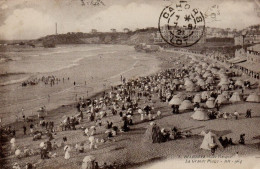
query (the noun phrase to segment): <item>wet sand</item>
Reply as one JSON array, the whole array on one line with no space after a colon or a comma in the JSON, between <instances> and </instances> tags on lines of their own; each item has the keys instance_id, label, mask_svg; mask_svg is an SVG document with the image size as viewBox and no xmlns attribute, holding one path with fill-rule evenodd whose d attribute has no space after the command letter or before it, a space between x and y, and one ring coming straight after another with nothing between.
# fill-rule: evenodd
<instances>
[{"instance_id":1,"label":"wet sand","mask_svg":"<svg viewBox=\"0 0 260 169\"><path fill-rule=\"evenodd\" d=\"M34 76L40 78L44 76L54 75L60 79L59 83L52 86L41 83L37 85L22 87L21 83L10 85L0 86L1 98L0 115L4 124L16 121L17 116L20 120L22 116L21 110L23 107L25 116L29 116L37 114L37 110L44 105L45 105L48 111L57 108L61 106L70 104L76 101L76 94L78 99L81 97L87 97L92 96L101 91L110 88L111 86L119 83L121 75L127 78L132 78L147 75L158 71L160 62L151 54L141 53L137 53L132 46L122 46L118 45L114 46L105 45L100 47L93 46L93 51L84 51L84 45L79 50L75 49L72 53L62 53L60 54L75 55L76 59L66 67L61 66L62 69L51 72L47 72L43 69L46 67L42 65L42 69L32 70L37 71L44 70L40 73L35 73ZM62 62L62 57L59 57L57 63ZM75 86L73 85L74 81L77 82ZM34 61L37 65L41 63ZM64 82L61 78L65 78ZM66 65L66 62L61 64ZM71 78L68 81L67 77ZM49 62L44 64L50 64ZM21 67L20 70L24 70Z\"/></svg>"}]
</instances>

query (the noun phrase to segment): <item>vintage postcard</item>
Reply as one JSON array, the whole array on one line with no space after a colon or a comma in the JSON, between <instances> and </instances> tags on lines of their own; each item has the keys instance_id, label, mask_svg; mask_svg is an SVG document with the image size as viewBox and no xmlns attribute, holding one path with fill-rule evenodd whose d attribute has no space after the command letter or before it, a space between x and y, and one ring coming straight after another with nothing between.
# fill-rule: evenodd
<instances>
[{"instance_id":1,"label":"vintage postcard","mask_svg":"<svg viewBox=\"0 0 260 169\"><path fill-rule=\"evenodd\" d=\"M0 0L0 169L7 169L202 169L260 169L260 0L254 0Z\"/></svg>"}]
</instances>

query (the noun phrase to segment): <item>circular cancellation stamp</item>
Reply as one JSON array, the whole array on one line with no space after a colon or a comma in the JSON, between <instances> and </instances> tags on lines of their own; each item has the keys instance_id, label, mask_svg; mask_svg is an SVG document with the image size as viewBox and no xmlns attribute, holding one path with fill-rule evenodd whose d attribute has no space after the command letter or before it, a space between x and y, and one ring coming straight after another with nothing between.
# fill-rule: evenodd
<instances>
[{"instance_id":1,"label":"circular cancellation stamp","mask_svg":"<svg viewBox=\"0 0 260 169\"><path fill-rule=\"evenodd\" d=\"M161 13L159 20L158 27L160 33L165 42L176 47L186 47L191 46L197 43L202 37L204 33L205 29L205 19L202 13L197 8L193 8L184 0L180 0L178 4L172 5L165 7Z\"/></svg>"}]
</instances>

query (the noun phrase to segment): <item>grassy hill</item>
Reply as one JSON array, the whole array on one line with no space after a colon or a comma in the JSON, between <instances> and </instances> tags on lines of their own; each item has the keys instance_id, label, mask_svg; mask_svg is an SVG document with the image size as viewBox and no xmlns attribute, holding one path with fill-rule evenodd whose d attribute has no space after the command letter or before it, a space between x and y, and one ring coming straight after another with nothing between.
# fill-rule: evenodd
<instances>
[{"instance_id":1,"label":"grassy hill","mask_svg":"<svg viewBox=\"0 0 260 169\"><path fill-rule=\"evenodd\" d=\"M155 28L149 28L145 29L140 29L133 32L124 33L122 32L116 32L96 33L84 33L80 32L74 33L75 32L70 32L66 34L50 35L34 40L34 44L37 46L42 43L46 43L48 44L53 42L56 44L123 44L134 45L140 43L145 43L149 44L153 43L153 33L157 31L157 29Z\"/></svg>"}]
</instances>

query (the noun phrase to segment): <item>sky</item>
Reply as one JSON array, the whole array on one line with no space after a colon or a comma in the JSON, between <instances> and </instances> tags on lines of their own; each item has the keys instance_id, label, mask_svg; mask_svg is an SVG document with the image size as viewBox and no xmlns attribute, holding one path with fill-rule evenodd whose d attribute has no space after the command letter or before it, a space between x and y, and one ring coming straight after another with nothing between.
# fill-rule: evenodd
<instances>
[{"instance_id":1,"label":"sky","mask_svg":"<svg viewBox=\"0 0 260 169\"><path fill-rule=\"evenodd\" d=\"M90 32L91 29L96 29L101 32L105 32L109 31L113 28L121 32L124 28L128 28L132 30L149 27L157 27L160 14L165 6L178 3L178 0L100 0L104 3L97 6L91 5L87 2L95 1L99 1L97 0L0 0L0 39L12 40L17 39L35 39L55 33L55 24L57 21L59 34L70 32ZM188 0L188 2L192 8L197 8L204 14L217 13L216 19L206 18L206 26L212 27L229 28L235 28L239 30L254 24L260 24L260 11L259 0ZM82 1L86 4L82 6ZM216 4L218 8L214 7Z\"/></svg>"}]
</instances>

